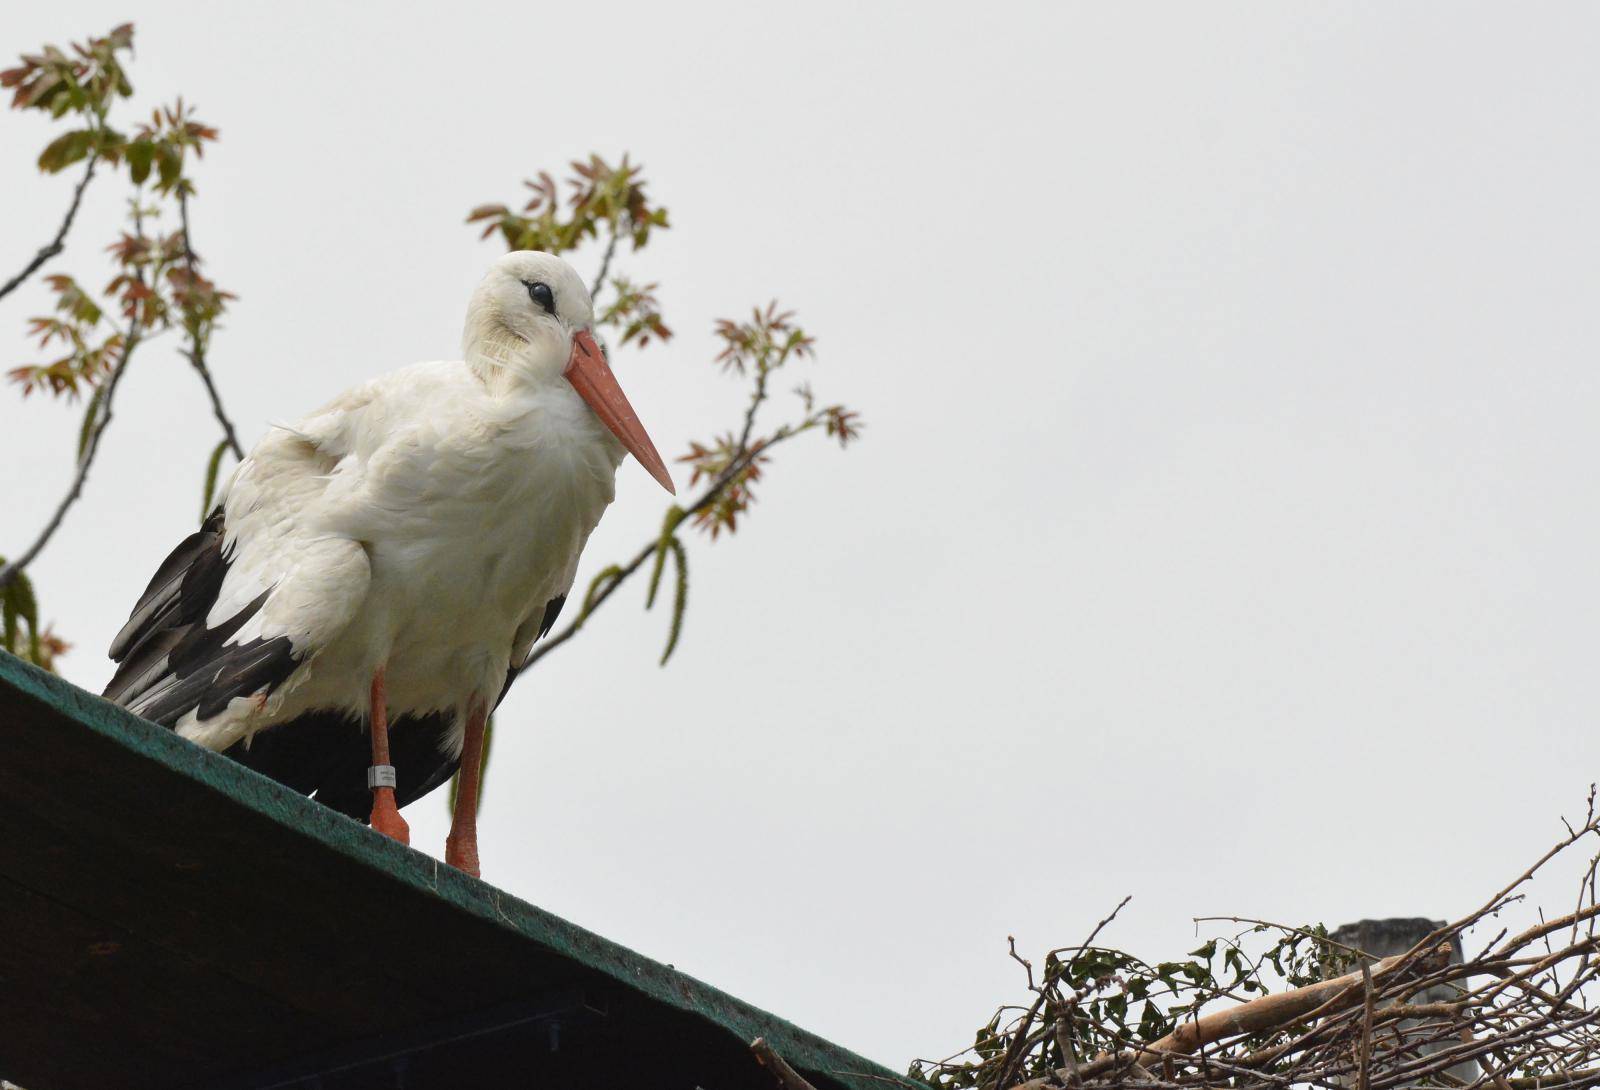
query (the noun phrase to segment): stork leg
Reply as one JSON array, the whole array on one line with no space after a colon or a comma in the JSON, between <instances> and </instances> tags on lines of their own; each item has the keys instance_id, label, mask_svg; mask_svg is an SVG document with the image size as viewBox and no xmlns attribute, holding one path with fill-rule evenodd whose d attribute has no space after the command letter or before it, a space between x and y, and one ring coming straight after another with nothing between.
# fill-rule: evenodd
<instances>
[{"instance_id":1,"label":"stork leg","mask_svg":"<svg viewBox=\"0 0 1600 1090\"><path fill-rule=\"evenodd\" d=\"M476 877L480 875L477 839L477 808L480 786L485 729L487 720L487 704L476 696L470 703L464 737L451 830L446 839L446 863Z\"/></svg>"},{"instance_id":2,"label":"stork leg","mask_svg":"<svg viewBox=\"0 0 1600 1090\"><path fill-rule=\"evenodd\" d=\"M373 800L370 821L371 828L409 846L409 826L400 814L395 798L394 768L390 763L384 667L380 666L373 674L370 691L370 728L372 752L372 767L369 771L369 784L372 790Z\"/></svg>"}]
</instances>

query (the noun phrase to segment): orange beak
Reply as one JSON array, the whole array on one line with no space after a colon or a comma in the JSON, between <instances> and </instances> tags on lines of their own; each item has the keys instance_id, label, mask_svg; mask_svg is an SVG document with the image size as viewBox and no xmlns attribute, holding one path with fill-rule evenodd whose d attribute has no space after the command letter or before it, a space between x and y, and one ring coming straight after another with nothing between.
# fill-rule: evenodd
<instances>
[{"instance_id":1,"label":"orange beak","mask_svg":"<svg viewBox=\"0 0 1600 1090\"><path fill-rule=\"evenodd\" d=\"M572 353L563 375L601 421L657 482L672 494L676 494L672 480L660 456L618 383L601 349L588 331L579 331L573 335Z\"/></svg>"}]
</instances>

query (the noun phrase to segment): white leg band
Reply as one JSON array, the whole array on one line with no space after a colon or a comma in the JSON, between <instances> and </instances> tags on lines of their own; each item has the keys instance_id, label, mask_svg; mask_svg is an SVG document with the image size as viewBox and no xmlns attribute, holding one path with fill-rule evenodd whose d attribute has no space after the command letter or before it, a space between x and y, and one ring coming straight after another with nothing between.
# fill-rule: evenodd
<instances>
[{"instance_id":1,"label":"white leg band","mask_svg":"<svg viewBox=\"0 0 1600 1090\"><path fill-rule=\"evenodd\" d=\"M384 764L371 766L367 771L367 783L370 788L386 787L391 788L397 788L397 780L396 771L393 765Z\"/></svg>"}]
</instances>

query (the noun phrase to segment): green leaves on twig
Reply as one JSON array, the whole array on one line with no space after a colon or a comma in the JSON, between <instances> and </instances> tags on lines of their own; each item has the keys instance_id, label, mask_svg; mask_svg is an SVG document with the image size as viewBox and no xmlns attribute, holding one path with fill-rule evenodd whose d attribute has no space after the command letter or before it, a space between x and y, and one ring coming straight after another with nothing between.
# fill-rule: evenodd
<instances>
[{"instance_id":1,"label":"green leaves on twig","mask_svg":"<svg viewBox=\"0 0 1600 1090\"><path fill-rule=\"evenodd\" d=\"M99 424L100 412L104 397L104 387L96 385L86 408L80 427L77 449L77 458L80 464L87 455L92 444Z\"/></svg>"},{"instance_id":2,"label":"green leaves on twig","mask_svg":"<svg viewBox=\"0 0 1600 1090\"><path fill-rule=\"evenodd\" d=\"M131 201L130 226L108 249L117 269L102 293L112 298L103 305L72 276L54 275L45 279L57 296L53 314L31 319L29 332L43 349L59 344L64 353L51 361L12 368L8 375L27 395L37 390L71 398L104 379L127 342L127 332L107 316L112 310L150 334L175 325L185 330L199 353L233 296L200 274L185 228L150 234L144 228L160 209L146 206L141 195L148 181L156 196L186 198L195 188L185 169L188 156L202 157L206 143L217 140L218 130L197 120L181 98L172 106L159 107L128 138L109 126L107 114L115 98L133 92L117 54L131 47L132 27L123 25L107 36L74 46L70 54L50 46L22 58L22 65L0 73L0 86L14 88L12 107L45 109L57 117L69 112L80 115L87 127L58 136L40 155L40 169L53 173L92 154L112 164L126 164L130 180L139 191Z\"/></svg>"},{"instance_id":3,"label":"green leaves on twig","mask_svg":"<svg viewBox=\"0 0 1600 1090\"><path fill-rule=\"evenodd\" d=\"M674 597L668 641L658 664L664 667L675 650L681 633L688 592L687 554L682 543L674 534L685 516L685 511L673 504L667 512L658 541L646 601L646 610L653 608L667 559L670 555L675 565Z\"/></svg>"},{"instance_id":4,"label":"green leaves on twig","mask_svg":"<svg viewBox=\"0 0 1600 1090\"><path fill-rule=\"evenodd\" d=\"M230 444L226 438L216 444L208 459L204 480L202 504L199 521L203 524L211 512L222 461L223 457L229 452Z\"/></svg>"},{"instance_id":5,"label":"green leaves on twig","mask_svg":"<svg viewBox=\"0 0 1600 1090\"><path fill-rule=\"evenodd\" d=\"M814 339L795 324L793 311L779 311L774 299L764 311L758 307L752 309L752 319L745 323L722 318L716 321L713 332L724 345L714 361L726 371L732 371L742 375L748 372L763 373L781 368L792 358L807 358L814 354Z\"/></svg>"},{"instance_id":6,"label":"green leaves on twig","mask_svg":"<svg viewBox=\"0 0 1600 1090\"><path fill-rule=\"evenodd\" d=\"M620 344L637 343L639 347L647 347L652 337L664 343L673 336L672 330L663 323L654 291L659 286L655 283L637 285L620 275L609 279L616 297L596 318L596 325L621 329Z\"/></svg>"},{"instance_id":7,"label":"green leaves on twig","mask_svg":"<svg viewBox=\"0 0 1600 1090\"><path fill-rule=\"evenodd\" d=\"M196 271L200 260L191 254L183 230L149 236L143 230L144 210L135 210L133 226L108 248L116 264L116 272L105 288L121 317L151 333L178 326L188 335L192 352L202 351L233 296ZM30 318L29 331L43 350L57 345L62 354L47 362L11 368L7 376L22 388L24 397L38 390L71 399L105 379L123 349L127 336L107 314L107 308L72 276L57 273L44 279L56 296L53 314Z\"/></svg>"},{"instance_id":8,"label":"green leaves on twig","mask_svg":"<svg viewBox=\"0 0 1600 1090\"><path fill-rule=\"evenodd\" d=\"M12 89L12 108L40 110L57 119L72 115L85 126L60 134L43 149L37 163L44 173L56 173L91 156L114 163L127 163L133 184L143 186L153 175L155 192L164 195L179 191L193 193L193 186L184 173L183 162L188 151L202 156L204 142L217 140L217 130L196 120L181 98L172 106L159 108L129 138L110 126L107 119L117 97L131 97L133 89L119 54L132 51L133 25L124 23L105 36L74 44L66 51L47 44L38 53L22 55L18 66L0 72L0 88Z\"/></svg>"},{"instance_id":9,"label":"green leaves on twig","mask_svg":"<svg viewBox=\"0 0 1600 1090\"><path fill-rule=\"evenodd\" d=\"M26 573L19 571L0 591L0 647L44 669L54 671L56 658L68 650L71 646L55 635L52 629L40 627L37 602L32 582ZM0 556L0 568L5 567L5 558Z\"/></svg>"},{"instance_id":10,"label":"green leaves on twig","mask_svg":"<svg viewBox=\"0 0 1600 1090\"><path fill-rule=\"evenodd\" d=\"M519 214L503 204L486 204L473 209L467 218L468 223L484 222L484 239L499 231L509 250L538 250L557 255L575 249L587 239L599 238L603 226L612 234L632 240L634 251L645 247L653 230L669 228L667 210L653 206L646 195L641 166L630 163L626 154L615 168L595 154L587 162L573 161L566 185L571 191L563 214L558 184L547 171L523 183L532 193Z\"/></svg>"},{"instance_id":11,"label":"green leaves on twig","mask_svg":"<svg viewBox=\"0 0 1600 1090\"><path fill-rule=\"evenodd\" d=\"M193 337L207 338L229 302L236 298L194 270L200 260L191 254L187 238L181 229L165 234L145 235L141 216L136 211L133 232L126 232L108 249L120 267L105 290L119 299L122 316L155 332L176 326Z\"/></svg>"},{"instance_id":12,"label":"green leaves on twig","mask_svg":"<svg viewBox=\"0 0 1600 1090\"><path fill-rule=\"evenodd\" d=\"M103 37L90 38L85 43L72 43L66 51L47 44L36 53L22 55L18 66L0 72L0 88L13 90L11 108L40 110L57 119L71 112L102 120L116 97L129 97L133 90L118 54L132 51L133 24L122 24ZM41 169L51 170L41 161Z\"/></svg>"},{"instance_id":13,"label":"green leaves on twig","mask_svg":"<svg viewBox=\"0 0 1600 1090\"><path fill-rule=\"evenodd\" d=\"M39 155L37 164L42 173L56 173L86 158L92 150L104 152L108 146L115 146L117 140L115 134L103 129L80 129L62 134L50 142Z\"/></svg>"},{"instance_id":14,"label":"green leaves on twig","mask_svg":"<svg viewBox=\"0 0 1600 1090\"><path fill-rule=\"evenodd\" d=\"M713 361L726 372L752 378L751 398L739 433L730 431L706 443L692 440L688 453L677 460L691 466L691 486L705 480L712 483L707 502L696 506L695 525L715 540L722 532L735 533L740 519L755 502L755 486L761 479L773 445L820 426L844 447L860 435L859 414L838 404L818 408L808 384L796 388L804 413L799 420L782 425L766 435L755 435L755 422L768 397L771 376L792 362L813 357L815 340L794 321L794 311L781 310L775 300L765 308L753 307L749 321L717 320L714 330L723 347Z\"/></svg>"},{"instance_id":15,"label":"green leaves on twig","mask_svg":"<svg viewBox=\"0 0 1600 1090\"><path fill-rule=\"evenodd\" d=\"M190 151L198 158L203 158L205 144L219 139L218 130L197 120L193 108L186 106L180 96L174 105L159 107L152 111L150 121L139 126L133 138L111 152L111 158L125 158L133 184L143 186L154 172L153 189L160 195L179 193L191 196L194 192L193 182L184 172L184 160Z\"/></svg>"},{"instance_id":16,"label":"green leaves on twig","mask_svg":"<svg viewBox=\"0 0 1600 1090\"><path fill-rule=\"evenodd\" d=\"M675 537L668 540L668 549L675 562L676 578L674 586L674 596L668 640L659 662L659 666L665 666L676 648L681 632L687 600L688 586L687 558L686 551L682 543Z\"/></svg>"},{"instance_id":17,"label":"green leaves on twig","mask_svg":"<svg viewBox=\"0 0 1600 1090\"><path fill-rule=\"evenodd\" d=\"M607 593L611 587L623 577L622 569L617 565L610 565L599 572L590 582L576 623L581 624L601 601L601 595Z\"/></svg>"},{"instance_id":18,"label":"green leaves on twig","mask_svg":"<svg viewBox=\"0 0 1600 1090\"><path fill-rule=\"evenodd\" d=\"M37 338L41 349L59 343L63 354L47 363L20 366L10 370L7 377L22 387L23 396L27 396L37 390L72 399L77 397L83 387L94 388L109 374L122 349L125 338L121 331L105 319L104 310L72 276L57 274L46 277L45 281L56 295L55 314L29 319L29 333Z\"/></svg>"},{"instance_id":19,"label":"green leaves on twig","mask_svg":"<svg viewBox=\"0 0 1600 1090\"><path fill-rule=\"evenodd\" d=\"M607 565L590 580L576 616L534 648L519 668L524 670L580 632L592 614L634 573L650 563L646 610L654 607L670 561L673 566L672 614L660 664L664 666L673 656L682 636L688 593L688 551L678 532L686 518L716 539L723 531L733 534L754 500L753 489L771 458L772 447L817 427L846 446L860 434L858 415L838 404L819 408L807 387L798 390L804 415L765 434L755 433L756 418L769 396L769 377L789 363L812 356L814 341L795 323L794 314L773 304L753 310L749 321L719 320L714 328L723 345L714 362L722 371L751 379L751 397L742 421L710 443L691 443L688 455L679 460L692 466L691 485L705 484L703 494L685 506L669 505L655 540L647 543L623 565ZM638 284L609 269L620 239L631 239L634 251L644 247L655 229L668 227L666 210L649 204L641 171L625 155L615 168L596 155L572 165L567 206L562 208L558 183L546 172L526 184L533 194L519 213L502 204L480 205L467 216L468 223L482 223L484 239L498 234L508 249L533 249L561 255L595 239L606 243L593 284L611 286L615 295L596 315L596 324L620 331L619 345L667 342L673 335L661 316L654 283Z\"/></svg>"},{"instance_id":20,"label":"green leaves on twig","mask_svg":"<svg viewBox=\"0 0 1600 1090\"><path fill-rule=\"evenodd\" d=\"M42 651L39 635L37 605L31 582L25 573L19 572L0 594L0 617L6 649L37 663L41 657ZM25 646L21 640L20 622L26 622L28 631ZM0 567L5 563L0 557Z\"/></svg>"},{"instance_id":21,"label":"green leaves on twig","mask_svg":"<svg viewBox=\"0 0 1600 1090\"><path fill-rule=\"evenodd\" d=\"M86 390L91 392L78 435L76 481L54 518L23 555L31 561L61 524L61 516L78 495L110 415L110 391L144 337L176 327L188 334L190 361L205 375L203 355L206 342L232 296L196 272L199 263L188 237L185 199L195 191L186 169L191 154L198 160L218 130L199 121L183 101L156 109L128 136L111 125L110 115L116 100L134 93L122 56L132 50L133 26L124 25L65 50L47 45L0 74L0 88L10 89L13 109L38 110L77 126L51 140L37 160L41 170L52 174L82 160L89 160L55 236L22 271L0 287L0 296L10 292L60 253L89 184L107 175L96 164L124 167L135 191L129 202L129 226L108 249L116 269L99 298L72 276L58 274L45 278L56 299L51 314L31 319L29 330L41 349L53 350L54 359L8 370L25 397L37 390L70 400ZM68 645L37 627L31 587L19 570L1 590L6 610L5 646L47 667ZM165 233L146 229L165 209L182 225ZM214 491L220 459L213 454L205 485L207 500ZM207 376L215 411L232 435L215 391Z\"/></svg>"},{"instance_id":22,"label":"green leaves on twig","mask_svg":"<svg viewBox=\"0 0 1600 1090\"><path fill-rule=\"evenodd\" d=\"M714 482L714 491L708 503L695 514L695 526L709 533L714 541L722 532L737 532L739 518L755 503L754 486L762 479L763 465L771 459L763 452L766 440L761 438L742 446L735 435L728 433L718 437L708 446L691 440L689 452L678 460L691 466L691 487L705 479Z\"/></svg>"},{"instance_id":23,"label":"green leaves on twig","mask_svg":"<svg viewBox=\"0 0 1600 1090\"><path fill-rule=\"evenodd\" d=\"M596 315L595 325L620 330L620 344L648 345L652 339L664 343L674 335L662 319L654 283L636 284L622 276L606 276L619 239L630 238L634 252L646 246L653 231L669 227L667 209L652 205L646 194L642 167L631 163L626 153L616 168L596 154L586 162L574 161L566 185L571 191L563 213L558 182L546 171L523 184L533 193L519 214L503 204L481 205L468 214L467 223L484 222L483 239L498 232L509 250L537 250L559 255L605 235L607 243L594 284L597 299L602 286L610 282L616 297Z\"/></svg>"},{"instance_id":24,"label":"green leaves on twig","mask_svg":"<svg viewBox=\"0 0 1600 1090\"><path fill-rule=\"evenodd\" d=\"M666 556L672 544L676 541L674 533L686 514L675 504L669 507L663 522L663 526L658 538L653 567L647 595L646 608L652 609L663 572Z\"/></svg>"}]
</instances>

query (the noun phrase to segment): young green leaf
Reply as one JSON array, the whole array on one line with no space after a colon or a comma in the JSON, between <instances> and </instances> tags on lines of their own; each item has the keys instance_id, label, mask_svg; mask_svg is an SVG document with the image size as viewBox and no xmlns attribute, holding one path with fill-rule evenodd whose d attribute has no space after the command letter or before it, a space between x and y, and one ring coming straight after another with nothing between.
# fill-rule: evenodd
<instances>
[{"instance_id":1,"label":"young green leaf","mask_svg":"<svg viewBox=\"0 0 1600 1090\"><path fill-rule=\"evenodd\" d=\"M208 459L203 488L203 495L200 521L202 525L211 511L222 459L230 448L228 440L224 439L216 444Z\"/></svg>"}]
</instances>

